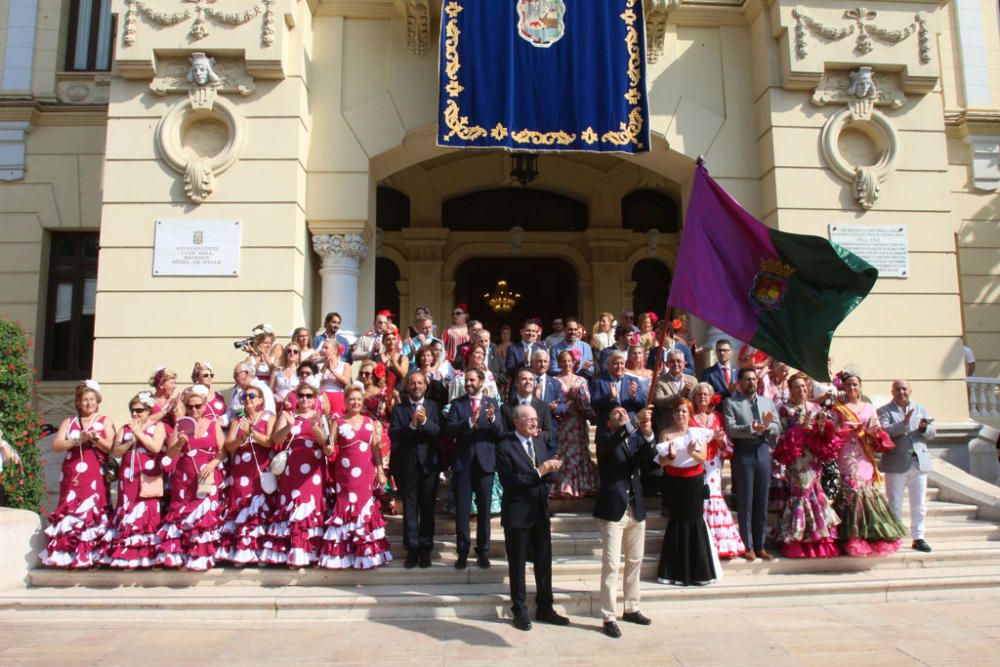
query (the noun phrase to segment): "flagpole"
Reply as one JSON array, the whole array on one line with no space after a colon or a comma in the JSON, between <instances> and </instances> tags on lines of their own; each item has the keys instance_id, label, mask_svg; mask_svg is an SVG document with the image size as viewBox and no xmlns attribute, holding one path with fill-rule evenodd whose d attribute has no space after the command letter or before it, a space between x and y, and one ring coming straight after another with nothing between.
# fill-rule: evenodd
<instances>
[{"instance_id":1,"label":"flagpole","mask_svg":"<svg viewBox=\"0 0 1000 667\"><path fill-rule=\"evenodd\" d=\"M670 326L670 319L671 307L667 305L663 321L663 327L660 336L656 360L654 364L654 373L648 394L646 408L652 408L656 388L659 375L662 371L664 360L663 350L665 346L666 337Z\"/></svg>"}]
</instances>

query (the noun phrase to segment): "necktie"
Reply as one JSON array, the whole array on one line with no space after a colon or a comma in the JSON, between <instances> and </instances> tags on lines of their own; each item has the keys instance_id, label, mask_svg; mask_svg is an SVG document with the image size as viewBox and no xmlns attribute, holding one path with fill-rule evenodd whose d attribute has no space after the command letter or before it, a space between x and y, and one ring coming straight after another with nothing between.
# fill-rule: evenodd
<instances>
[{"instance_id":1,"label":"necktie","mask_svg":"<svg viewBox=\"0 0 1000 667\"><path fill-rule=\"evenodd\" d=\"M532 440L528 439L525 443L526 450L530 458L533 463L536 461L535 456Z\"/></svg>"},{"instance_id":2,"label":"necktie","mask_svg":"<svg viewBox=\"0 0 1000 667\"><path fill-rule=\"evenodd\" d=\"M751 408L754 421L761 422L761 417L757 400L751 400Z\"/></svg>"},{"instance_id":3,"label":"necktie","mask_svg":"<svg viewBox=\"0 0 1000 667\"><path fill-rule=\"evenodd\" d=\"M471 402L473 415L475 415L479 405L479 399L475 397L471 397Z\"/></svg>"},{"instance_id":4,"label":"necktie","mask_svg":"<svg viewBox=\"0 0 1000 667\"><path fill-rule=\"evenodd\" d=\"M730 372L730 368L728 366L724 366L723 368L724 374L724 380L726 385L728 386L731 382Z\"/></svg>"}]
</instances>

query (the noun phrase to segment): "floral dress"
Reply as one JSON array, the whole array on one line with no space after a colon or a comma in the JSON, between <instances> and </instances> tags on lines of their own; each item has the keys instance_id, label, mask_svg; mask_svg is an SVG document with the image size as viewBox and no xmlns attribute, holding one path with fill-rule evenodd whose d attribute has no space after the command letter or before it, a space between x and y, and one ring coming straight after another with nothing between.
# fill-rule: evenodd
<instances>
[{"instance_id":1,"label":"floral dress","mask_svg":"<svg viewBox=\"0 0 1000 667\"><path fill-rule=\"evenodd\" d=\"M842 445L832 421L827 421L822 431L816 423L808 426L802 424L807 415L815 415L819 409L815 404L808 403L803 406L784 405L779 411L783 433L773 454L775 460L784 465L789 486L789 495L774 530L774 537L781 545L781 555L791 558L823 558L839 556L840 551L836 543L838 526L841 521L831 506L822 484L823 466L827 462L836 460L838 451Z\"/></svg>"},{"instance_id":2,"label":"floral dress","mask_svg":"<svg viewBox=\"0 0 1000 667\"><path fill-rule=\"evenodd\" d=\"M389 404L387 400L388 390L384 387L376 394L365 398L363 402L363 414L376 420L381 424L381 439L379 447L384 466L388 471L391 452L391 443L389 437ZM395 482L390 476L379 497L383 513L392 515L396 514L396 487ZM331 466L329 479L333 479L335 471Z\"/></svg>"},{"instance_id":3,"label":"floral dress","mask_svg":"<svg viewBox=\"0 0 1000 667\"><path fill-rule=\"evenodd\" d=\"M171 491L169 507L158 534L160 542L158 547L157 564L172 568L183 567L187 569L200 571L210 569L214 564L216 552L219 546L222 521L222 496L223 474L219 466L215 467L212 491L202 496L198 492L198 477L200 470L217 457L216 427L215 422L210 422L205 434L191 436L182 452L175 457L164 455L161 460L163 469L171 475Z\"/></svg>"},{"instance_id":4,"label":"floral dress","mask_svg":"<svg viewBox=\"0 0 1000 667\"><path fill-rule=\"evenodd\" d=\"M118 482L118 505L112 522L112 526L104 536L106 547L103 564L116 568L133 569L155 565L159 540L157 533L161 526L161 496L141 497L142 477L162 477L161 453L152 454L136 438L130 424L123 428L122 443L131 443L130 449L122 456ZM156 424L147 424L142 430L144 435L151 438L156 433Z\"/></svg>"},{"instance_id":5,"label":"floral dress","mask_svg":"<svg viewBox=\"0 0 1000 667\"><path fill-rule=\"evenodd\" d=\"M389 543L386 537L385 524L378 502L373 493L376 475L371 449L375 436L374 420L365 416L358 431L346 420L336 420L333 485L337 498L327 523L322 556L318 565L330 569L368 569L377 567L392 560Z\"/></svg>"},{"instance_id":6,"label":"floral dress","mask_svg":"<svg viewBox=\"0 0 1000 667\"><path fill-rule=\"evenodd\" d=\"M49 525L44 532L49 539L47 546L38 556L44 566L75 569L91 567L101 560L104 546L103 539L109 524L109 495L101 469L108 456L90 442L72 447L66 454L60 478L60 503L49 517ZM100 434L104 432L105 417L94 415L84 423L77 417L72 418L66 432L66 439L77 439L83 431Z\"/></svg>"},{"instance_id":7,"label":"floral dress","mask_svg":"<svg viewBox=\"0 0 1000 667\"><path fill-rule=\"evenodd\" d=\"M719 558L733 558L745 553L746 549L722 492L722 470L725 460L732 457L732 446L727 437L724 445L720 447L717 441L713 439L708 444L704 466L705 474L705 482L708 487L708 496L703 505L705 520ZM721 417L714 411L707 414L693 415L690 426L711 429L715 434L724 433Z\"/></svg>"},{"instance_id":8,"label":"floral dress","mask_svg":"<svg viewBox=\"0 0 1000 667\"><path fill-rule=\"evenodd\" d=\"M286 564L292 567L305 567L318 561L322 544L324 516L326 505L324 495L325 459L313 429L312 419L297 414L285 442L276 449L275 454L287 449L289 453L284 471L278 478L278 483L276 508L266 529L261 562L272 564Z\"/></svg>"},{"instance_id":9,"label":"floral dress","mask_svg":"<svg viewBox=\"0 0 1000 667\"><path fill-rule=\"evenodd\" d=\"M892 440L883 440L868 431L873 424L874 407L867 401L857 415L843 402L834 405L834 418L837 429L837 436L844 441L837 458L841 481L834 507L841 519L840 537L844 551L850 556L881 556L891 554L899 548L902 537L908 532L891 510L884 492L881 476L875 461L875 452L891 448ZM864 426L859 432L852 423Z\"/></svg>"},{"instance_id":10,"label":"floral dress","mask_svg":"<svg viewBox=\"0 0 1000 667\"><path fill-rule=\"evenodd\" d=\"M241 428L235 436L242 441L238 448L230 454L227 464L225 515L221 531L221 543L216 555L216 559L243 565L259 563L261 549L260 542L271 512L269 496L265 493L261 485L261 474L269 471L270 459L270 449L263 447L252 440ZM252 426L253 431L263 435L267 433L267 416L260 413Z\"/></svg>"},{"instance_id":11,"label":"floral dress","mask_svg":"<svg viewBox=\"0 0 1000 667\"><path fill-rule=\"evenodd\" d=\"M598 486L597 468L591 457L590 446L590 435L586 417L590 409L590 398L586 380L582 377L576 375L569 387L562 383L568 408L558 423L558 455L563 463L557 484L553 486L550 496L560 498L577 498L594 495Z\"/></svg>"}]
</instances>

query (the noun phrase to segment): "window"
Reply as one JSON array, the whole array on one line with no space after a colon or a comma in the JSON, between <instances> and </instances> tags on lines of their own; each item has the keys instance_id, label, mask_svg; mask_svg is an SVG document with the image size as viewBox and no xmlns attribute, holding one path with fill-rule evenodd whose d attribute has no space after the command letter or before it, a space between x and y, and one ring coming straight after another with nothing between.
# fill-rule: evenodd
<instances>
[{"instance_id":1,"label":"window","mask_svg":"<svg viewBox=\"0 0 1000 667\"><path fill-rule=\"evenodd\" d=\"M585 230L588 226L588 208L587 204L557 193L520 187L514 187L472 192L444 202L442 213L443 226L454 231L507 231L516 226L520 226L527 232L547 231L562 232L573 232Z\"/></svg>"},{"instance_id":2,"label":"window","mask_svg":"<svg viewBox=\"0 0 1000 667\"><path fill-rule=\"evenodd\" d=\"M96 232L53 233L51 237L43 369L43 378L47 380L76 380L89 377L92 365L99 238Z\"/></svg>"},{"instance_id":3,"label":"window","mask_svg":"<svg viewBox=\"0 0 1000 667\"><path fill-rule=\"evenodd\" d=\"M114 31L114 21L110 9L110 0L72 0L70 17L66 67L67 71L110 71Z\"/></svg>"},{"instance_id":4,"label":"window","mask_svg":"<svg viewBox=\"0 0 1000 667\"><path fill-rule=\"evenodd\" d=\"M386 231L398 231L410 226L410 201L407 195L397 190L388 187L378 186L376 196L376 226Z\"/></svg>"},{"instance_id":5,"label":"window","mask_svg":"<svg viewBox=\"0 0 1000 667\"><path fill-rule=\"evenodd\" d=\"M644 233L652 228L664 233L678 233L680 229L680 216L678 206L667 194L651 189L641 189L632 192L623 197L621 204L622 220L622 228Z\"/></svg>"}]
</instances>

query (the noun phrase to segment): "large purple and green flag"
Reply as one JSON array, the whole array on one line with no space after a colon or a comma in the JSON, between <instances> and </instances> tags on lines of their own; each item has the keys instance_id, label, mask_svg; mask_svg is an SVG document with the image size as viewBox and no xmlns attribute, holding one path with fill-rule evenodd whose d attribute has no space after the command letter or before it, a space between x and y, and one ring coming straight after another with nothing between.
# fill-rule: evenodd
<instances>
[{"instance_id":1,"label":"large purple and green flag","mask_svg":"<svg viewBox=\"0 0 1000 667\"><path fill-rule=\"evenodd\" d=\"M816 378L829 381L827 365L830 344L836 328L869 293L878 278L877 270L852 252L822 237L789 233L771 229L750 215L709 174L700 161L696 170L668 303L672 307L686 310L723 331Z\"/></svg>"}]
</instances>

